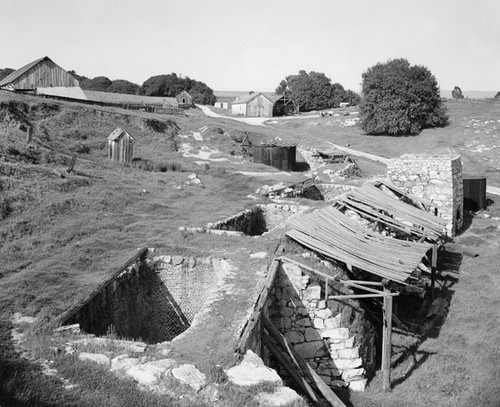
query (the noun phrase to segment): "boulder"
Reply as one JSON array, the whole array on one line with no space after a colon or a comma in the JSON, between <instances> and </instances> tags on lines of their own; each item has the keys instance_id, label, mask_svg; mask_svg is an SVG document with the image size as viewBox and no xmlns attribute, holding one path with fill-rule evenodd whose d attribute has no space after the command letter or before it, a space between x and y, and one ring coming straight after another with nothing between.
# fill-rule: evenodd
<instances>
[{"instance_id":1,"label":"boulder","mask_svg":"<svg viewBox=\"0 0 500 407\"><path fill-rule=\"evenodd\" d=\"M177 362L173 359L167 358L164 359L157 360L153 361L150 361L144 364L144 366L153 366L158 369L162 371L162 373L175 367Z\"/></svg>"},{"instance_id":2,"label":"boulder","mask_svg":"<svg viewBox=\"0 0 500 407\"><path fill-rule=\"evenodd\" d=\"M160 378L162 374L162 370L154 366L148 365L137 365L133 366L126 371L126 374L133 378L137 382L144 385L148 385L156 383Z\"/></svg>"},{"instance_id":3,"label":"boulder","mask_svg":"<svg viewBox=\"0 0 500 407\"><path fill-rule=\"evenodd\" d=\"M184 364L176 368L172 369L172 374L176 379L185 384L188 385L197 391L201 390L206 384L206 378L204 374L197 369L194 365L188 364Z\"/></svg>"},{"instance_id":4,"label":"boulder","mask_svg":"<svg viewBox=\"0 0 500 407\"><path fill-rule=\"evenodd\" d=\"M91 361L105 366L109 366L110 365L110 361L108 357L107 356L103 354L99 354L87 353L83 352L85 353L80 353L78 357L80 360L87 361Z\"/></svg>"},{"instance_id":5,"label":"boulder","mask_svg":"<svg viewBox=\"0 0 500 407\"><path fill-rule=\"evenodd\" d=\"M184 262L184 258L183 257L178 255L174 255L173 257L172 255L172 264L175 265L179 265L183 263Z\"/></svg>"},{"instance_id":6,"label":"boulder","mask_svg":"<svg viewBox=\"0 0 500 407\"><path fill-rule=\"evenodd\" d=\"M283 384L282 380L279 376L276 371L264 365L263 360L253 352L249 350L240 364L231 368L226 371L229 380L233 383L240 386L251 386L263 383L271 383L281 385Z\"/></svg>"},{"instance_id":7,"label":"boulder","mask_svg":"<svg viewBox=\"0 0 500 407\"><path fill-rule=\"evenodd\" d=\"M137 365L140 361L136 358L130 358L129 355L125 354L124 355L120 355L116 357L111 360L111 371L123 370L127 370L133 366Z\"/></svg>"},{"instance_id":8,"label":"boulder","mask_svg":"<svg viewBox=\"0 0 500 407\"><path fill-rule=\"evenodd\" d=\"M255 398L259 405L264 407L278 407L291 405L303 399L292 389L288 387L278 387L274 393L259 393Z\"/></svg>"}]
</instances>

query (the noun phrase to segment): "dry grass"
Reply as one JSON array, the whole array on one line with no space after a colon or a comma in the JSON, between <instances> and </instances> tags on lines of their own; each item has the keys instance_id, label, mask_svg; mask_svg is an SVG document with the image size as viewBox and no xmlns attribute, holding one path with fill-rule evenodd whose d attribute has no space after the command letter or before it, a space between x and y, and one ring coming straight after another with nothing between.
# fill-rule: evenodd
<instances>
[{"instance_id":1,"label":"dry grass","mask_svg":"<svg viewBox=\"0 0 500 407\"><path fill-rule=\"evenodd\" d=\"M280 121L267 127L256 128L229 120L207 118L194 108L187 116L171 117L73 104L49 102L0 92L0 102L13 101L27 104L23 116L36 128L33 147L26 147L24 131L0 122L0 257L3 261L0 277L0 395L0 405L72 406L97 405L175 405L171 401L137 391L128 381L116 381L105 373L62 357L57 362L64 374L83 384L77 393L68 394L54 378L47 377L17 356L10 338L10 316L13 311L50 318L87 296L109 273L125 262L137 247L156 247L160 253L200 256L228 257L240 266L234 278L234 290L218 300L209 319L186 340L171 346L178 360L194 363L208 375L216 364L226 367L235 361L231 346L238 323L244 316L256 290L256 274L266 263L248 263L248 254L258 251L273 251L277 241L270 236L238 239L178 231L180 226L198 227L227 217L253 205L255 201L247 197L259 187L283 181L292 183L304 179L301 173L278 177L273 169L237 159L210 163L208 169L175 152L184 139L179 137L206 128L203 143L190 137L188 141L194 146L208 145L226 154L239 154L241 135L248 134L257 141L277 137L306 146L327 147L328 141L388 157L410 152L446 151L450 148L463 154L465 168L471 172L484 171L490 183L500 185L497 157L494 146L499 132L493 120L498 106L491 102L449 101L451 125L445 129L424 131L420 136L399 138L366 136L356 127L342 127L335 117ZM497 309L500 280L496 269L498 246L497 220L475 218L470 229L457 240L482 252L479 258L464 258L458 281L450 289L453 293L450 313L438 332L422 339L400 343L415 352L415 366L410 352L394 370L394 390L388 394L379 392L379 377L373 380L366 393L349 395L353 406L456 405L494 406L499 397L497 383L500 376L500 356L493 344L500 333ZM105 138L118 125L128 129L136 139L135 156L166 167L167 171L148 171L112 164L106 160ZM223 405L252 405L251 394L228 386ZM380 165L358 159L365 177L382 172ZM61 179L73 151L80 151L74 174ZM249 177L238 174L234 170L270 172L268 177ZM202 185L186 185L187 175L194 171L201 180ZM41 337L34 351L44 355L45 342ZM488 211L499 212L497 202ZM162 121L165 125L151 124L148 120ZM131 404L121 395L130 393ZM101 383L94 379L98 374L103 378ZM487 146L479 151L478 144Z\"/></svg>"}]
</instances>

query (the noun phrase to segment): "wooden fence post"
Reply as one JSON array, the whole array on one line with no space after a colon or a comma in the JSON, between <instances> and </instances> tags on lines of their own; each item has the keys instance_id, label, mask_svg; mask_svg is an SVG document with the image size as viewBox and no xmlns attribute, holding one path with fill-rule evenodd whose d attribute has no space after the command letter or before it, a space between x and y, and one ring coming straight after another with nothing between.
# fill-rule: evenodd
<instances>
[{"instance_id":1,"label":"wooden fence post","mask_svg":"<svg viewBox=\"0 0 500 407\"><path fill-rule=\"evenodd\" d=\"M32 140L33 132L33 128L32 126L28 126L27 128L27 132L26 141L28 145Z\"/></svg>"},{"instance_id":2,"label":"wooden fence post","mask_svg":"<svg viewBox=\"0 0 500 407\"><path fill-rule=\"evenodd\" d=\"M393 297L389 295L385 295L383 301L383 329L382 352L382 369L383 391L390 391L391 388L390 377L392 342L392 319ZM388 293L391 291L384 287L384 292Z\"/></svg>"}]
</instances>

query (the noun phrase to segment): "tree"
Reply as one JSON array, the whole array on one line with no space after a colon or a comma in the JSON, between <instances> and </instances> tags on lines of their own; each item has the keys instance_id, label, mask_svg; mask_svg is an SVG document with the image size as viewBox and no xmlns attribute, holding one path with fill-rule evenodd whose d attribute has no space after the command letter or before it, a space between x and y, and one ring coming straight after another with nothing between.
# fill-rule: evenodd
<instances>
[{"instance_id":1,"label":"tree","mask_svg":"<svg viewBox=\"0 0 500 407\"><path fill-rule=\"evenodd\" d=\"M82 89L89 90L97 91L106 92L106 90L112 83L112 81L108 78L104 76L99 76L92 79L85 79L80 82L80 86Z\"/></svg>"},{"instance_id":2,"label":"tree","mask_svg":"<svg viewBox=\"0 0 500 407\"><path fill-rule=\"evenodd\" d=\"M124 80L118 79L120 80L115 80L106 88L106 92L126 94L130 94L134 95L139 93L140 89L139 85L126 80Z\"/></svg>"},{"instance_id":3,"label":"tree","mask_svg":"<svg viewBox=\"0 0 500 407\"><path fill-rule=\"evenodd\" d=\"M461 88L457 86L456 85L452 91L452 98L457 99L463 99L464 97Z\"/></svg>"},{"instance_id":4,"label":"tree","mask_svg":"<svg viewBox=\"0 0 500 407\"><path fill-rule=\"evenodd\" d=\"M355 92L349 91L347 93L341 84L337 83L332 84L330 79L324 73L312 72L308 73L304 70L300 70L298 75L290 75L280 82L276 90L276 94L285 94L297 103L300 111L305 111L318 110L333 107L338 107L340 102L352 102L345 99L351 98L353 102L357 101L352 97Z\"/></svg>"},{"instance_id":5,"label":"tree","mask_svg":"<svg viewBox=\"0 0 500 407\"><path fill-rule=\"evenodd\" d=\"M194 103L207 104L213 105L215 103L216 99L213 93L213 90L204 83L187 77L183 78L174 73L164 75L159 75L151 77L144 82L140 89L141 94L152 96L159 96L174 97L185 89L193 98Z\"/></svg>"},{"instance_id":6,"label":"tree","mask_svg":"<svg viewBox=\"0 0 500 407\"><path fill-rule=\"evenodd\" d=\"M420 66L411 66L406 59L396 59L383 63L379 63L367 69L362 75L362 100L360 108L361 127L369 134L387 134L392 135L417 134L424 128L445 126L448 122L446 110L441 101L439 89L436 79L426 67Z\"/></svg>"},{"instance_id":7,"label":"tree","mask_svg":"<svg viewBox=\"0 0 500 407\"><path fill-rule=\"evenodd\" d=\"M497 92L493 99L496 101L499 101L500 99L500 91L498 92Z\"/></svg>"},{"instance_id":8,"label":"tree","mask_svg":"<svg viewBox=\"0 0 500 407\"><path fill-rule=\"evenodd\" d=\"M6 77L11 74L11 73L15 71L14 69L10 68L2 68L4 69L0 69L0 80L4 79Z\"/></svg>"}]
</instances>

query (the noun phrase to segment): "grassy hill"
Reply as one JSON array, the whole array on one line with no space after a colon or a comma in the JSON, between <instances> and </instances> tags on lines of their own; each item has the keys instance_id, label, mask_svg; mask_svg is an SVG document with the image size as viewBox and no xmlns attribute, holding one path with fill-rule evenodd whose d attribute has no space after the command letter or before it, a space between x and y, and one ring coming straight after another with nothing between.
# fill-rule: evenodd
<instances>
[{"instance_id":1,"label":"grassy hill","mask_svg":"<svg viewBox=\"0 0 500 407\"><path fill-rule=\"evenodd\" d=\"M274 120L267 126L251 126L228 119L208 118L196 109L188 110L184 116L169 116L61 102L0 92L0 282L0 393L17 395L11 405L95 405L101 400L111 400L121 390L98 388L92 397L88 394L67 395L57 382L44 376L18 356L10 339L11 317L14 312L50 319L85 297L108 275L132 255L137 247L155 247L159 252L195 256L209 255L232 258L240 267L235 280L241 281L238 289L247 294L255 290L255 266L247 263L249 253L264 250L272 252L276 241L269 238L247 239L243 248L240 240L180 231L181 226L198 227L224 218L251 206L264 198L250 198L261 185L304 180L304 173L283 174L272 168L253 163L242 157L241 142L247 134L256 142L277 137L304 147L328 148L329 141L387 157L416 152L454 152L461 154L466 172L487 175L489 184L500 186L500 114L500 104L489 101L464 100L447 102L451 123L447 128L424 130L419 136L405 137L366 136L357 126L345 126L344 120L356 117L353 107L350 116L312 117L305 119ZM453 287L454 294L449 321L433 338L413 344L394 375L398 384L390 396L378 393L375 386L363 395L353 395L353 405L482 405L487 406L498 395L491 385L480 394L482 380L500 378L500 355L492 349L500 325L498 315L490 310L498 304L498 271L494 270L498 241L497 220L479 219L457 240L482 252L479 260L468 259L463 264L459 281ZM244 312L249 303L244 300L221 310L220 323L210 335L200 336L201 343L217 343L212 350L191 355L187 348L179 348L179 355L207 369L201 357L227 365L231 362L231 331L224 323L224 314ZM118 126L126 129L135 137L134 156L143 159L135 166L121 166L107 160L106 138ZM368 178L384 172L383 166L359 159L358 163ZM201 180L201 185L187 185L187 176L195 172ZM134 397L127 401L122 397L105 405L134 405ZM66 173L73 152L78 154L74 172ZM207 166L203 153L207 148L217 152ZM34 130L32 143L26 144L26 130L30 125ZM498 216L498 204L494 203L489 210L493 217ZM426 395L420 401L414 399L422 390ZM156 400L149 405L161 405L165 400ZM236 171L251 171L253 176L244 175ZM192 157L184 157L183 151L190 151ZM166 172L148 170L162 167ZM410 363L414 354L415 367Z\"/></svg>"}]
</instances>

